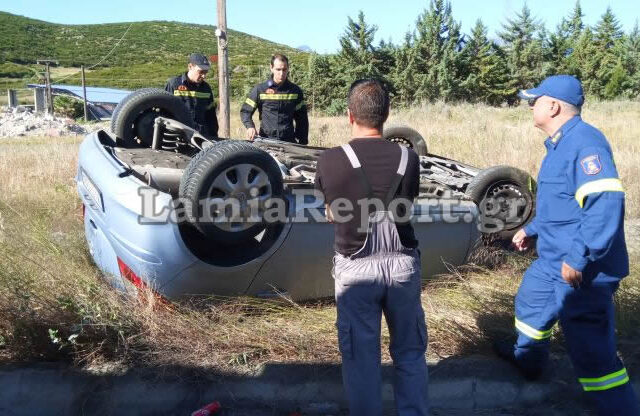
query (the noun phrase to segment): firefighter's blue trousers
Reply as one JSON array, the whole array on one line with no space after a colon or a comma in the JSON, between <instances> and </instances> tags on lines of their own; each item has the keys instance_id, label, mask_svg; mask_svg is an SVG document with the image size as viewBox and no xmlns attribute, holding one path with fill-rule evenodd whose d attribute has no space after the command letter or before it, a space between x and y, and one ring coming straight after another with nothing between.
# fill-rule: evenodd
<instances>
[{"instance_id":1,"label":"firefighter's blue trousers","mask_svg":"<svg viewBox=\"0 0 640 416\"><path fill-rule=\"evenodd\" d=\"M553 326L559 321L565 337L567 350L573 364L576 375L583 388L594 399L600 415L640 416L640 406L631 385L626 369L616 353L616 344L613 296L618 287L620 279L595 270L584 269L582 285L575 290L562 279L559 267L551 267L543 260L536 260L525 274L515 300L516 326L518 337L515 347L515 356L521 368L533 370L542 366L548 361L550 339Z\"/></svg>"}]
</instances>

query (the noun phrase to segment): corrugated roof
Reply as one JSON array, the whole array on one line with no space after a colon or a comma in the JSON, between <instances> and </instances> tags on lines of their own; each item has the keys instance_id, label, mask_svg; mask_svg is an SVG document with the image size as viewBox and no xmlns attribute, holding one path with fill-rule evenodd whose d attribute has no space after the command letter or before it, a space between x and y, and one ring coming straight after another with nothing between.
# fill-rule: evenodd
<instances>
[{"instance_id":1,"label":"corrugated roof","mask_svg":"<svg viewBox=\"0 0 640 416\"><path fill-rule=\"evenodd\" d=\"M104 103L117 104L119 102L132 91L126 90L97 87L86 87L87 101L91 103ZM60 85L52 84L52 92L56 94L62 94L73 95L81 99L83 98L83 90L82 86L64 85ZM28 84L28 88L45 88L45 84Z\"/></svg>"}]
</instances>

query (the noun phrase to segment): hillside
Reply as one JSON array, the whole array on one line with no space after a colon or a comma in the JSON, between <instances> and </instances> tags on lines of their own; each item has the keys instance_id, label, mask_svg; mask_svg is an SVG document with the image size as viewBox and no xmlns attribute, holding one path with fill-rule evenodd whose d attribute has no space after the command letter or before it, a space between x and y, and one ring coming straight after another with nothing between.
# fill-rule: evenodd
<instances>
[{"instance_id":1,"label":"hillside","mask_svg":"<svg viewBox=\"0 0 640 416\"><path fill-rule=\"evenodd\" d=\"M35 72L41 69L35 64L37 59L48 58L57 59L61 67L89 67L101 63L86 75L90 85L132 88L163 85L167 78L184 70L188 53L196 50L212 56L217 53L217 45L213 26L161 21L88 25L67 25L50 23L0 11L0 70L0 88L19 87L38 80ZM266 64L273 52L282 52L289 55L293 64L306 62L306 54L295 49L240 32L229 30L229 55L232 84L237 93L241 93L245 86L266 76ZM81 78L77 75L64 80L65 83L79 84ZM54 73L54 80L64 78ZM76 71L63 71L67 74L72 74ZM113 48L122 38L121 44Z\"/></svg>"}]
</instances>

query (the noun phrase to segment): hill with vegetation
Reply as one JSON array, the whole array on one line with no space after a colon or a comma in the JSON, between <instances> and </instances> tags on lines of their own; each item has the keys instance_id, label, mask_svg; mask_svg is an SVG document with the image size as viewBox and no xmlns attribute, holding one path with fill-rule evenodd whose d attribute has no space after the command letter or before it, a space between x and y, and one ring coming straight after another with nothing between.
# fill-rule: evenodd
<instances>
[{"instance_id":1,"label":"hill with vegetation","mask_svg":"<svg viewBox=\"0 0 640 416\"><path fill-rule=\"evenodd\" d=\"M86 73L89 85L118 87L131 89L152 86L162 86L169 77L184 71L188 54L195 51L210 55L217 55L217 43L214 26L162 21L83 25L72 25L56 24L6 13L0 11L0 37L3 41L0 47L0 87L21 87L28 83L41 81L42 66L35 64L38 59L49 58L57 60L65 70L54 70L53 81L68 84L80 84L80 75L67 68L94 67ZM229 30L229 67L231 72L232 85L238 94L242 94L246 86L267 76L267 64L272 54L278 52L287 54L292 60L292 64L306 63L306 54L291 47L272 42L234 30Z\"/></svg>"},{"instance_id":2,"label":"hill with vegetation","mask_svg":"<svg viewBox=\"0 0 640 416\"><path fill-rule=\"evenodd\" d=\"M629 32L625 31L610 7L602 7L602 14L595 25L587 25L580 1L576 0L574 8L553 28L547 28L526 4L503 21L498 28L489 28L479 19L468 33L464 33L449 0L430 0L426 9L416 11L416 26L407 33L400 44L376 42L377 26L368 23L362 10L355 19L347 16L345 29L339 37L339 51L330 55L307 53L230 30L229 42L232 95L237 99L243 96L252 85L266 77L268 57L275 51L283 51L292 57L291 77L305 92L307 103L315 109L331 114L344 114L349 86L355 79L371 77L382 79L388 85L394 107L407 107L436 101L482 103L497 106L518 104L517 92L538 84L542 79L555 74L571 74L580 79L588 96L603 100L622 98L636 100L640 97L640 27L637 23ZM161 86L168 77L183 71L187 53L198 49L210 55L216 53L214 27L170 22L152 22L75 26L51 24L4 13L0 15L0 34L4 43L0 48L0 68L0 77L13 82L36 78L35 67L23 67L41 57L55 57L65 66L97 65L88 75L88 85L103 85L137 88L145 86ZM76 68L66 73L55 74L53 82L79 82Z\"/></svg>"}]
</instances>

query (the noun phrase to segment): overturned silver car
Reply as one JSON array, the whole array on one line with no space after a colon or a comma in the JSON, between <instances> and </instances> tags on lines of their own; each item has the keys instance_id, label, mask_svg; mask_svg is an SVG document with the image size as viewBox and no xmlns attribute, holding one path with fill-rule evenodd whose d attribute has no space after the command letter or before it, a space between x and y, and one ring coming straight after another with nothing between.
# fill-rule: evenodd
<instances>
[{"instance_id":1,"label":"overturned silver car","mask_svg":"<svg viewBox=\"0 0 640 416\"><path fill-rule=\"evenodd\" d=\"M189 126L189 118L179 100L162 90L144 89L132 93L119 104L114 113L111 132L99 131L87 136L80 147L77 188L85 208L85 231L92 258L112 284L119 289L149 287L165 298L178 299L196 295L246 295L266 297L287 295L297 300L332 296L334 287L330 274L334 235L333 226L325 220L322 196L313 191L317 157L325 148L300 145L268 139L257 139L253 141L212 139L201 136ZM407 127L385 128L384 138L413 148L420 156L420 193L410 213L422 255L422 267L425 278L447 271L448 265L463 265L483 235L486 240L507 239L534 215L535 183L527 173L512 167L498 166L483 170L455 161L428 153L426 143L418 133Z\"/></svg>"}]
</instances>

